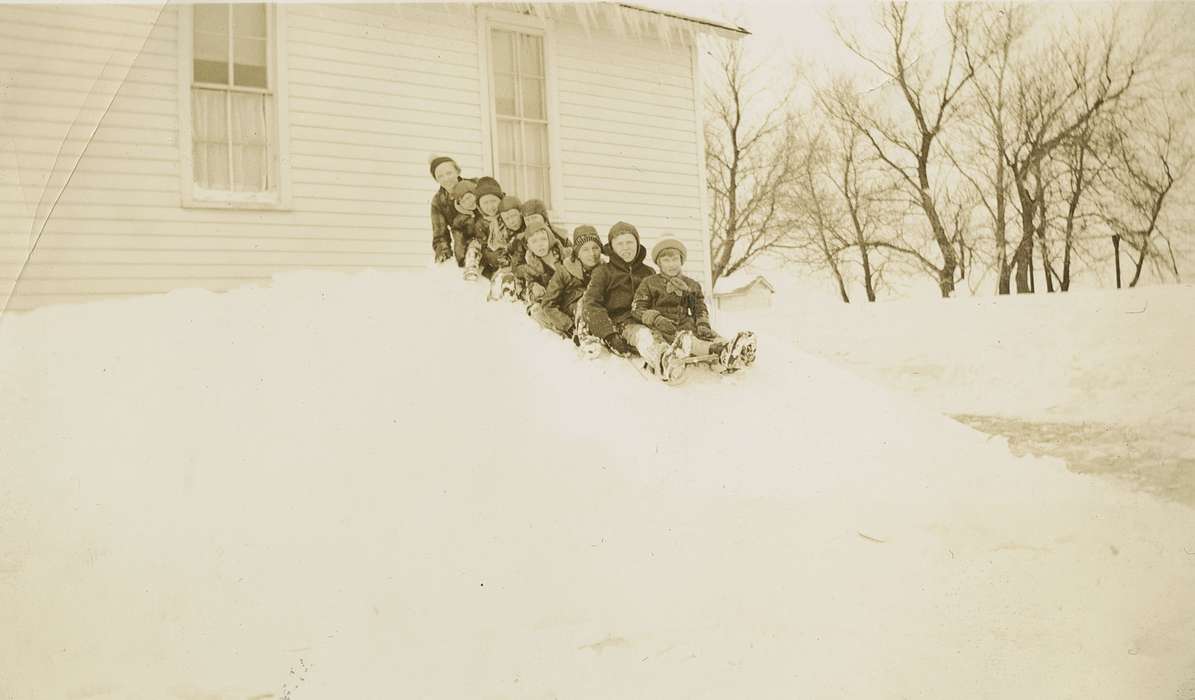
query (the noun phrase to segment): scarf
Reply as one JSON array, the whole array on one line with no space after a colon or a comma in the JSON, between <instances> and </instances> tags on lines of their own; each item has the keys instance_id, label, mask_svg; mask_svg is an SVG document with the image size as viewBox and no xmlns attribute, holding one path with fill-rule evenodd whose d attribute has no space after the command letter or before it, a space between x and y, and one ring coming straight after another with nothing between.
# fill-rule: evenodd
<instances>
[{"instance_id":1,"label":"scarf","mask_svg":"<svg viewBox=\"0 0 1195 700\"><path fill-rule=\"evenodd\" d=\"M680 274L673 276L664 275L666 281L665 294L675 294L683 298L687 298L691 291L687 283L682 278Z\"/></svg>"},{"instance_id":2,"label":"scarf","mask_svg":"<svg viewBox=\"0 0 1195 700\"><path fill-rule=\"evenodd\" d=\"M505 250L508 246L512 235L499 216L491 218L486 217L489 227L489 235L487 241L487 246L492 250Z\"/></svg>"}]
</instances>

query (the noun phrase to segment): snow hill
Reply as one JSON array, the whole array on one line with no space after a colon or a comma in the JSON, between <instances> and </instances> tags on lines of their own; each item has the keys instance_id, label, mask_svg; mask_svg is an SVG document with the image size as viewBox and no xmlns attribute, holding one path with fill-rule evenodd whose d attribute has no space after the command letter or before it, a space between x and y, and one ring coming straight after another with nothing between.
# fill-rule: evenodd
<instances>
[{"instance_id":1,"label":"snow hill","mask_svg":"<svg viewBox=\"0 0 1195 700\"><path fill-rule=\"evenodd\" d=\"M1060 461L1012 458L1006 446L795 348L788 338L762 331L758 365L727 380L704 376L675 389L647 382L620 360L584 361L509 304L483 302L484 289L461 283L453 269L405 274L288 274L271 286L216 294L194 290L124 301L47 308L0 323L0 697L29 698L901 698L1190 698L1195 683L1195 511L1066 471Z\"/></svg>"}]
</instances>

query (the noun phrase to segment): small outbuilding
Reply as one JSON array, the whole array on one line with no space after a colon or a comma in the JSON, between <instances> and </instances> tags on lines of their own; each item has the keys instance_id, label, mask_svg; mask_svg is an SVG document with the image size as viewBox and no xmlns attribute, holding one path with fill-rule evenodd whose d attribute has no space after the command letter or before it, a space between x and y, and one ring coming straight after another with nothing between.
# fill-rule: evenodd
<instances>
[{"instance_id":1,"label":"small outbuilding","mask_svg":"<svg viewBox=\"0 0 1195 700\"><path fill-rule=\"evenodd\" d=\"M715 303L719 311L760 310L770 308L775 289L764 276L758 274L751 276L732 275L718 280L714 292Z\"/></svg>"}]
</instances>

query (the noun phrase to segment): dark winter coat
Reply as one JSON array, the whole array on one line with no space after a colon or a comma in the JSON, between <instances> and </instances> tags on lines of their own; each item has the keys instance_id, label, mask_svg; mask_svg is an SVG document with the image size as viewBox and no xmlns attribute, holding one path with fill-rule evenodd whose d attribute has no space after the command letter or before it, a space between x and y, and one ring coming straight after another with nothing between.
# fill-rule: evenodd
<instances>
[{"instance_id":1,"label":"dark winter coat","mask_svg":"<svg viewBox=\"0 0 1195 700\"><path fill-rule=\"evenodd\" d=\"M442 250L446 252L453 250L453 237L454 221L459 214L456 209L450 193L441 186L432 197L430 213L431 219L433 252L438 253Z\"/></svg>"},{"instance_id":2,"label":"dark winter coat","mask_svg":"<svg viewBox=\"0 0 1195 700\"><path fill-rule=\"evenodd\" d=\"M643 263L648 251L641 244L635 257L629 264L615 254L610 254L610 262L599 265L594 271L581 302L583 316L591 334L601 338L617 331L626 323L634 321L631 309L635 293L642 281L655 273L654 269Z\"/></svg>"},{"instance_id":3,"label":"dark winter coat","mask_svg":"<svg viewBox=\"0 0 1195 700\"><path fill-rule=\"evenodd\" d=\"M700 283L682 274L672 278L660 273L646 278L637 288L632 304L632 312L635 319L648 326L653 326L656 320L662 316L674 322L680 330L695 331L698 325L709 325L709 312L703 296Z\"/></svg>"},{"instance_id":4,"label":"dark winter coat","mask_svg":"<svg viewBox=\"0 0 1195 700\"><path fill-rule=\"evenodd\" d=\"M556 269L550 280L545 293L541 300L544 307L557 309L571 318L575 315L576 306L583 296L594 271L597 266L586 271L579 260L568 259Z\"/></svg>"}]
</instances>

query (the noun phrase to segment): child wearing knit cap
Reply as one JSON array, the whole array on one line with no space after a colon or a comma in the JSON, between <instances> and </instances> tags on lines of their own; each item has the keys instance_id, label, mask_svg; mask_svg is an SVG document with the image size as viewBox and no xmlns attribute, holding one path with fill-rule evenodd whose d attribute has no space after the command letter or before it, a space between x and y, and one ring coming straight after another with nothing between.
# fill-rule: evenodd
<instances>
[{"instance_id":1,"label":"child wearing knit cap","mask_svg":"<svg viewBox=\"0 0 1195 700\"><path fill-rule=\"evenodd\" d=\"M531 315L541 326L566 338L572 338L579 346L588 335L584 331L584 323L578 321L580 302L594 271L601 262L601 242L595 227L582 225L574 229L571 253L555 271L538 303L532 306Z\"/></svg>"},{"instance_id":2,"label":"child wearing knit cap","mask_svg":"<svg viewBox=\"0 0 1195 700\"><path fill-rule=\"evenodd\" d=\"M635 292L642 281L656 272L643 262L648 252L640 243L639 233L633 225L620 221L612 226L608 234L606 250L609 260L595 269L581 301L581 316L591 334L601 339L614 354L628 358L633 352L632 344L635 340L637 329L642 327L634 319L631 308Z\"/></svg>"},{"instance_id":3,"label":"child wearing knit cap","mask_svg":"<svg viewBox=\"0 0 1195 700\"><path fill-rule=\"evenodd\" d=\"M562 247L568 247L570 243L567 237L556 229L549 220L546 206L542 200L536 199L528 199L522 203L520 210L524 224L525 230L539 222L543 222ZM511 258L517 262L523 259L526 249L526 241L524 236L517 236L513 239L510 249Z\"/></svg>"},{"instance_id":4,"label":"child wearing knit cap","mask_svg":"<svg viewBox=\"0 0 1195 700\"><path fill-rule=\"evenodd\" d=\"M431 158L429 165L430 173L439 186L431 201L432 243L435 263L440 263L454 256L454 229L452 225L457 213L452 192L457 183L462 181L460 168L453 158L445 156ZM463 256L458 259L458 265L463 265Z\"/></svg>"},{"instance_id":5,"label":"child wearing knit cap","mask_svg":"<svg viewBox=\"0 0 1195 700\"><path fill-rule=\"evenodd\" d=\"M682 268L687 257L687 249L680 240L664 238L653 247L652 257L661 272L645 279L637 288L632 304L632 315L651 332L640 333L638 346L645 359L650 354L654 357L670 348L682 348L682 355L715 356L722 371L733 371L752 364L755 356L754 335L748 332L738 333L732 342L722 338L711 328L708 310L699 282L683 274Z\"/></svg>"},{"instance_id":6,"label":"child wearing knit cap","mask_svg":"<svg viewBox=\"0 0 1195 700\"><path fill-rule=\"evenodd\" d=\"M459 267L464 267L468 246L472 238L473 224L476 212L476 184L469 180L461 180L452 188L453 214L450 225L453 247L453 251Z\"/></svg>"},{"instance_id":7,"label":"child wearing knit cap","mask_svg":"<svg viewBox=\"0 0 1195 700\"><path fill-rule=\"evenodd\" d=\"M500 229L498 210L504 195L500 185L494 178L486 176L478 179L476 191L477 206L472 225L472 233L466 256L466 279L474 279L480 274L489 277L498 266L494 264L497 260L499 251L505 252L507 243Z\"/></svg>"},{"instance_id":8,"label":"child wearing knit cap","mask_svg":"<svg viewBox=\"0 0 1195 700\"><path fill-rule=\"evenodd\" d=\"M529 224L525 233L526 251L522 262L515 265L514 273L523 282L529 314L533 305L540 302L553 275L570 253L551 232L547 225L540 220Z\"/></svg>"}]
</instances>

